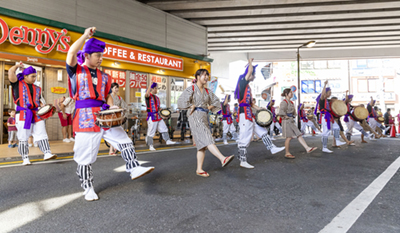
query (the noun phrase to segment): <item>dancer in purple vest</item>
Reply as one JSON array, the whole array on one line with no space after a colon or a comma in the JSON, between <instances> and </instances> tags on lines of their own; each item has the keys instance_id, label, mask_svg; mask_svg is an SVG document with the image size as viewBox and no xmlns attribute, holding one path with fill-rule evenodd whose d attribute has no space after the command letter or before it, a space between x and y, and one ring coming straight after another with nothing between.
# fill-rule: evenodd
<instances>
[{"instance_id":1,"label":"dancer in purple vest","mask_svg":"<svg viewBox=\"0 0 400 233\"><path fill-rule=\"evenodd\" d=\"M238 151L239 155L238 157L240 161L240 166L246 168L251 169L255 167L251 165L247 162L247 148L250 144L254 132L261 138L267 149L271 151L272 154L275 154L285 149L285 147L277 147L273 144L266 128L260 126L254 123L253 116L252 108L257 110L261 110L263 108L258 107L253 101L251 90L249 83L255 79L255 70L252 64L253 59L249 59L249 63L244 73L245 74L240 75L236 88L235 93L235 99L238 99L239 103L239 112L237 120L240 126L240 130L238 144Z\"/></svg>"},{"instance_id":2,"label":"dancer in purple vest","mask_svg":"<svg viewBox=\"0 0 400 233\"><path fill-rule=\"evenodd\" d=\"M57 156L51 153L50 147L44 121L37 114L38 109L40 106L41 88L35 85L37 74L36 70L31 66L23 70L23 72L17 75L16 72L17 68L23 69L24 65L21 63L14 66L9 69L8 76L12 87L14 102L16 106L16 118L17 136L19 141L18 150L19 153L22 157L23 161L22 165L30 165L31 163L28 156L29 152L28 140L30 136L33 136L40 149L44 154L44 160L55 159Z\"/></svg>"},{"instance_id":3,"label":"dancer in purple vest","mask_svg":"<svg viewBox=\"0 0 400 233\"><path fill-rule=\"evenodd\" d=\"M231 101L230 95L226 95L224 100L221 105L221 112L223 116L222 118L223 128L223 140L224 144L228 144L227 138L227 134L229 131L232 135L232 139L237 141L237 137L236 128L233 123L233 119L231 114L229 102Z\"/></svg>"},{"instance_id":4,"label":"dancer in purple vest","mask_svg":"<svg viewBox=\"0 0 400 233\"><path fill-rule=\"evenodd\" d=\"M126 171L130 173L131 179L136 179L153 171L155 167L142 167L137 160L133 144L121 126L107 129L101 128L95 124L96 120L95 112L107 109L111 106L115 108L112 97L110 94L112 80L108 75L98 69L102 63L104 50L106 45L105 43L92 37L96 29L92 27L86 29L84 33L69 49L66 61L66 66L69 77L69 90L70 94L76 101L76 109L73 121L73 129L76 134L74 149L74 159L78 165L76 172L81 182L81 186L85 190L83 194L87 201L99 200L94 190L92 164L96 161L101 139L103 138L109 142L113 147L121 151L121 157L126 161ZM83 45L83 51L79 50Z\"/></svg>"},{"instance_id":5,"label":"dancer in purple vest","mask_svg":"<svg viewBox=\"0 0 400 233\"><path fill-rule=\"evenodd\" d=\"M147 108L147 120L148 128L146 138L146 142L149 147L149 150L154 151L156 150L153 145L153 138L157 130L159 131L165 141L167 145L172 145L177 143L173 141L169 137L168 129L165 123L159 113L160 107L160 101L157 95L156 95L158 91L157 87L157 83L154 82L147 90L145 95L145 99Z\"/></svg>"}]
</instances>

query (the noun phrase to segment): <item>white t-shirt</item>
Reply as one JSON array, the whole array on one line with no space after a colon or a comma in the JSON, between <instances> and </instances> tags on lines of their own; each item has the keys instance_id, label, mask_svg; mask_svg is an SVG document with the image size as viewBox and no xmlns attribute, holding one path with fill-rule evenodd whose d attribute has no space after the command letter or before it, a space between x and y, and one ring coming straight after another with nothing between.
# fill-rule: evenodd
<instances>
[{"instance_id":1,"label":"white t-shirt","mask_svg":"<svg viewBox=\"0 0 400 233\"><path fill-rule=\"evenodd\" d=\"M75 108L75 102L72 98L68 97L67 96L62 104L64 105L65 113L68 114L72 114Z\"/></svg>"}]
</instances>

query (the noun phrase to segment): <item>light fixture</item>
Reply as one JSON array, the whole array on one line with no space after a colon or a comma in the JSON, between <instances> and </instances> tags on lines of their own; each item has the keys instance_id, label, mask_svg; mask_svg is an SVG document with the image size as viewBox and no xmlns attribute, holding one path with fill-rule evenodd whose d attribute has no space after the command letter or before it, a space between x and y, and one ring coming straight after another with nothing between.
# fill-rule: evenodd
<instances>
[{"instance_id":1,"label":"light fixture","mask_svg":"<svg viewBox=\"0 0 400 233\"><path fill-rule=\"evenodd\" d=\"M165 72L162 68L161 70L160 68L159 73L164 73Z\"/></svg>"},{"instance_id":2,"label":"light fixture","mask_svg":"<svg viewBox=\"0 0 400 233\"><path fill-rule=\"evenodd\" d=\"M46 66L51 67L51 65L47 64L46 65Z\"/></svg>"},{"instance_id":3,"label":"light fixture","mask_svg":"<svg viewBox=\"0 0 400 233\"><path fill-rule=\"evenodd\" d=\"M6 59L5 60L5 61L9 61L8 62L12 60Z\"/></svg>"},{"instance_id":4,"label":"light fixture","mask_svg":"<svg viewBox=\"0 0 400 233\"><path fill-rule=\"evenodd\" d=\"M120 64L120 63L116 61L117 62L112 63L115 65L113 66L119 66Z\"/></svg>"},{"instance_id":5,"label":"light fixture","mask_svg":"<svg viewBox=\"0 0 400 233\"><path fill-rule=\"evenodd\" d=\"M195 60L194 63L198 63L198 60Z\"/></svg>"},{"instance_id":6,"label":"light fixture","mask_svg":"<svg viewBox=\"0 0 400 233\"><path fill-rule=\"evenodd\" d=\"M304 46L309 48L313 47L316 43L316 41L310 41L306 43L301 46L302 48Z\"/></svg>"}]
</instances>

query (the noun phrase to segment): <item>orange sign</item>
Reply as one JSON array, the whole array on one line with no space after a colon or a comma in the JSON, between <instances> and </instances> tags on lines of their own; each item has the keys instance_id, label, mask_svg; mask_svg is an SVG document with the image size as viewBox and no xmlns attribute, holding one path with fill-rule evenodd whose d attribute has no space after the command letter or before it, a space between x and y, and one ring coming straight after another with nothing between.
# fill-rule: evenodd
<instances>
[{"instance_id":1,"label":"orange sign","mask_svg":"<svg viewBox=\"0 0 400 233\"><path fill-rule=\"evenodd\" d=\"M120 46L107 43L104 53L104 58L109 59L117 60L145 65L152 66L169 69L183 71L183 59L158 54L139 50Z\"/></svg>"},{"instance_id":2,"label":"orange sign","mask_svg":"<svg viewBox=\"0 0 400 233\"><path fill-rule=\"evenodd\" d=\"M51 87L51 92L57 94L62 94L66 93L67 89L62 87Z\"/></svg>"}]
</instances>

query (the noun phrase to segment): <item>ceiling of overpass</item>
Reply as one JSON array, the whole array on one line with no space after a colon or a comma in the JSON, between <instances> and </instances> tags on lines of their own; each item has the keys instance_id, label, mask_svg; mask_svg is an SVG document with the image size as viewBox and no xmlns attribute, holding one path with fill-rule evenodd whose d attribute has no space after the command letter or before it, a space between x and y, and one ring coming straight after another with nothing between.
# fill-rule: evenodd
<instances>
[{"instance_id":1,"label":"ceiling of overpass","mask_svg":"<svg viewBox=\"0 0 400 233\"><path fill-rule=\"evenodd\" d=\"M144 3L208 28L208 48L210 52L223 51L256 52L278 50L293 50L308 41L313 40L317 41L315 48L327 49L334 48L375 48L400 45L400 0L285 0L163 0L139 0Z\"/></svg>"}]
</instances>

